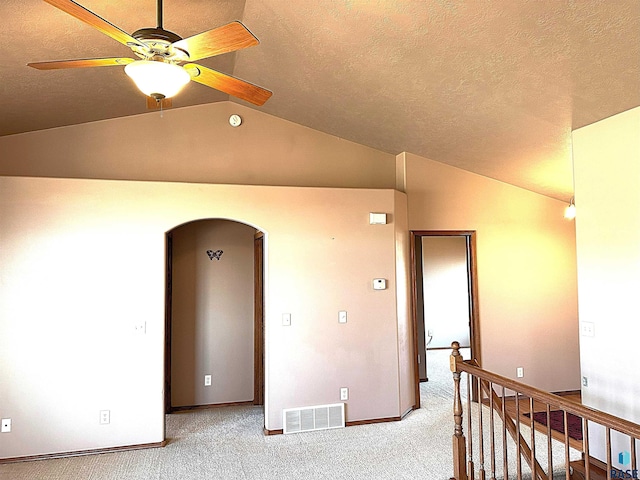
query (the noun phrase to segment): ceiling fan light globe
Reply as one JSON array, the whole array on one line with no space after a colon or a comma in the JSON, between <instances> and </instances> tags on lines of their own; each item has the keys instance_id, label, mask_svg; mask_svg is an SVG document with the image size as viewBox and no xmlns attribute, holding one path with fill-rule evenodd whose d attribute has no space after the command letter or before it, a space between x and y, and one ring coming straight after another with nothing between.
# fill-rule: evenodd
<instances>
[{"instance_id":1,"label":"ceiling fan light globe","mask_svg":"<svg viewBox=\"0 0 640 480\"><path fill-rule=\"evenodd\" d=\"M134 82L140 91L149 97L170 98L174 96L189 82L191 78L184 68L174 64L159 61L139 60L125 66L125 72Z\"/></svg>"}]
</instances>

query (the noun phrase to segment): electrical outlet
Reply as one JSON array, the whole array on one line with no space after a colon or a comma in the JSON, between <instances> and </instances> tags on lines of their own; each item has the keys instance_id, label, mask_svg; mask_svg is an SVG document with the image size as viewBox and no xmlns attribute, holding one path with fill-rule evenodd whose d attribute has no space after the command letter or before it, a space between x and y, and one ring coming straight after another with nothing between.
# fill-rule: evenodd
<instances>
[{"instance_id":1,"label":"electrical outlet","mask_svg":"<svg viewBox=\"0 0 640 480\"><path fill-rule=\"evenodd\" d=\"M134 331L139 334L146 334L146 321L138 321L134 326Z\"/></svg>"},{"instance_id":2,"label":"electrical outlet","mask_svg":"<svg viewBox=\"0 0 640 480\"><path fill-rule=\"evenodd\" d=\"M101 410L100 413L100 422L98 422L102 425L105 425L110 423L110 410Z\"/></svg>"},{"instance_id":3,"label":"electrical outlet","mask_svg":"<svg viewBox=\"0 0 640 480\"><path fill-rule=\"evenodd\" d=\"M285 326L290 326L291 324L291 314L289 313L284 313L282 316L282 325Z\"/></svg>"},{"instance_id":4,"label":"electrical outlet","mask_svg":"<svg viewBox=\"0 0 640 480\"><path fill-rule=\"evenodd\" d=\"M11 419L9 418L4 418L6 419L1 419L1 426L0 433L10 433L11 431Z\"/></svg>"},{"instance_id":5,"label":"electrical outlet","mask_svg":"<svg viewBox=\"0 0 640 480\"><path fill-rule=\"evenodd\" d=\"M345 311L339 311L339 323L347 323L347 312Z\"/></svg>"},{"instance_id":6,"label":"electrical outlet","mask_svg":"<svg viewBox=\"0 0 640 480\"><path fill-rule=\"evenodd\" d=\"M427 333L427 336L432 337L433 337L433 333L434 333L432 329L429 329Z\"/></svg>"},{"instance_id":7,"label":"electrical outlet","mask_svg":"<svg viewBox=\"0 0 640 480\"><path fill-rule=\"evenodd\" d=\"M212 382L212 375L205 375L204 378L204 386L211 386Z\"/></svg>"},{"instance_id":8,"label":"electrical outlet","mask_svg":"<svg viewBox=\"0 0 640 480\"><path fill-rule=\"evenodd\" d=\"M523 367L518 367L517 370L516 375L517 373L517 378L523 378L524 376L524 371Z\"/></svg>"},{"instance_id":9,"label":"electrical outlet","mask_svg":"<svg viewBox=\"0 0 640 480\"><path fill-rule=\"evenodd\" d=\"M592 322L581 322L580 325L581 336L587 336L591 337L595 336L595 332L594 325Z\"/></svg>"},{"instance_id":10,"label":"electrical outlet","mask_svg":"<svg viewBox=\"0 0 640 480\"><path fill-rule=\"evenodd\" d=\"M588 387L588 378L585 376L583 376L582 379L582 384L584 387Z\"/></svg>"},{"instance_id":11,"label":"electrical outlet","mask_svg":"<svg viewBox=\"0 0 640 480\"><path fill-rule=\"evenodd\" d=\"M340 400L344 401L348 400L349 396L348 388L347 387L344 387L340 388Z\"/></svg>"}]
</instances>

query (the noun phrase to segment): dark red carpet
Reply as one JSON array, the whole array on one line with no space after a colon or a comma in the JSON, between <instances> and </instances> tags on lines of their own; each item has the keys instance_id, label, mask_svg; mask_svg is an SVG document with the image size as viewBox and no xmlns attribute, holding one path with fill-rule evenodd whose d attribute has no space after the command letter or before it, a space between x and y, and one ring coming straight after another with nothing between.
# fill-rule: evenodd
<instances>
[{"instance_id":1,"label":"dark red carpet","mask_svg":"<svg viewBox=\"0 0 640 480\"><path fill-rule=\"evenodd\" d=\"M583 437L582 428L582 418L571 413L567 413L567 421L569 437L576 440L582 441ZM550 423L551 429L563 434L565 433L564 426L564 412L560 410L554 410L550 412ZM534 415L534 422L547 426L547 416L546 412L536 412ZM529 413L525 413L525 416L530 417Z\"/></svg>"}]
</instances>

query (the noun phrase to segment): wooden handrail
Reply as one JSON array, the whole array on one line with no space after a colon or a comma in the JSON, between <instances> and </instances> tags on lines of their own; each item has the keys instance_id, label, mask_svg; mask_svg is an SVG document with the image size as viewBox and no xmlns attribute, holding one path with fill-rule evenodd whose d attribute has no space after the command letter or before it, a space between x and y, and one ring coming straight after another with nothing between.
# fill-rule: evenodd
<instances>
[{"instance_id":1,"label":"wooden handrail","mask_svg":"<svg viewBox=\"0 0 640 480\"><path fill-rule=\"evenodd\" d=\"M455 371L459 373L465 372L517 392L541 402L545 403L581 417L587 420L607 426L619 432L636 438L640 438L640 425L615 416L583 405L554 394L488 371L472 365L469 361L460 360L455 362Z\"/></svg>"},{"instance_id":2,"label":"wooden handrail","mask_svg":"<svg viewBox=\"0 0 640 480\"><path fill-rule=\"evenodd\" d=\"M628 436L631 443L630 447L631 465L633 469L637 468L636 447L635 443L640 437L640 425L604 412L586 406L566 398L482 369L474 360L464 361L459 351L460 347L459 342L453 342L450 366L454 380L454 414L455 424L453 441L454 475L457 480L475 480L474 465L472 452L473 442L471 434L471 404L468 405L467 414L469 437L465 438L462 428L462 407L460 387L462 372L468 375L468 402L479 401L480 409L478 414L480 445L479 459L481 480L485 478L483 447L482 405L486 396L490 409L491 477L495 478L493 414L495 410L501 418L503 426L504 444L504 475L507 471L506 432L508 431L516 444L517 475L521 479L521 457L527 462L536 480L552 479L553 475L551 436L558 440L557 434L552 434L550 424L547 420L546 430L549 461L547 475L538 461L536 455L535 431L539 430L533 414L535 402L545 405L547 418L549 421L552 408L563 411L564 421L564 437L565 455L566 479L575 478L571 472L584 472L583 479L591 479L591 468L605 472L590 455L589 442L589 422L605 427L606 477L611 478L618 470L612 466L611 435L612 430ZM518 407L520 397L528 398L530 417L531 443L530 446L520 433L521 414ZM583 433L582 446L570 445L568 422L568 414L573 414L581 418ZM506 391L515 393L515 418L508 414L505 408ZM577 448L583 452L583 459L570 462L569 447ZM464 459L468 450L469 459L465 469ZM502 388L502 397L495 391L495 387Z\"/></svg>"}]
</instances>

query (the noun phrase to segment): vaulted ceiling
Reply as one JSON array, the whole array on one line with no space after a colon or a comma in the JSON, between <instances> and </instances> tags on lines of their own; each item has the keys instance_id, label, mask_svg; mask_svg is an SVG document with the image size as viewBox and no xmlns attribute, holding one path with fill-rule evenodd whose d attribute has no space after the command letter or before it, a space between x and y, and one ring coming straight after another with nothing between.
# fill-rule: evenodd
<instances>
[{"instance_id":1,"label":"vaulted ceiling","mask_svg":"<svg viewBox=\"0 0 640 480\"><path fill-rule=\"evenodd\" d=\"M260 111L390 153L410 152L567 201L572 195L571 130L640 105L640 2L636 0L328 0L314 1L264 0L164 0L164 28L185 37L240 19L262 43L257 46L199 61L203 65L268 88L274 94ZM131 56L128 48L41 0L3 0L0 4L2 59L0 66L0 136L147 112L145 99L119 66L49 71L39 71L25 66L29 62L100 57ZM156 25L156 0L79 0L82 5L127 32ZM229 100L245 103L192 81L173 101L173 108Z\"/></svg>"}]
</instances>

